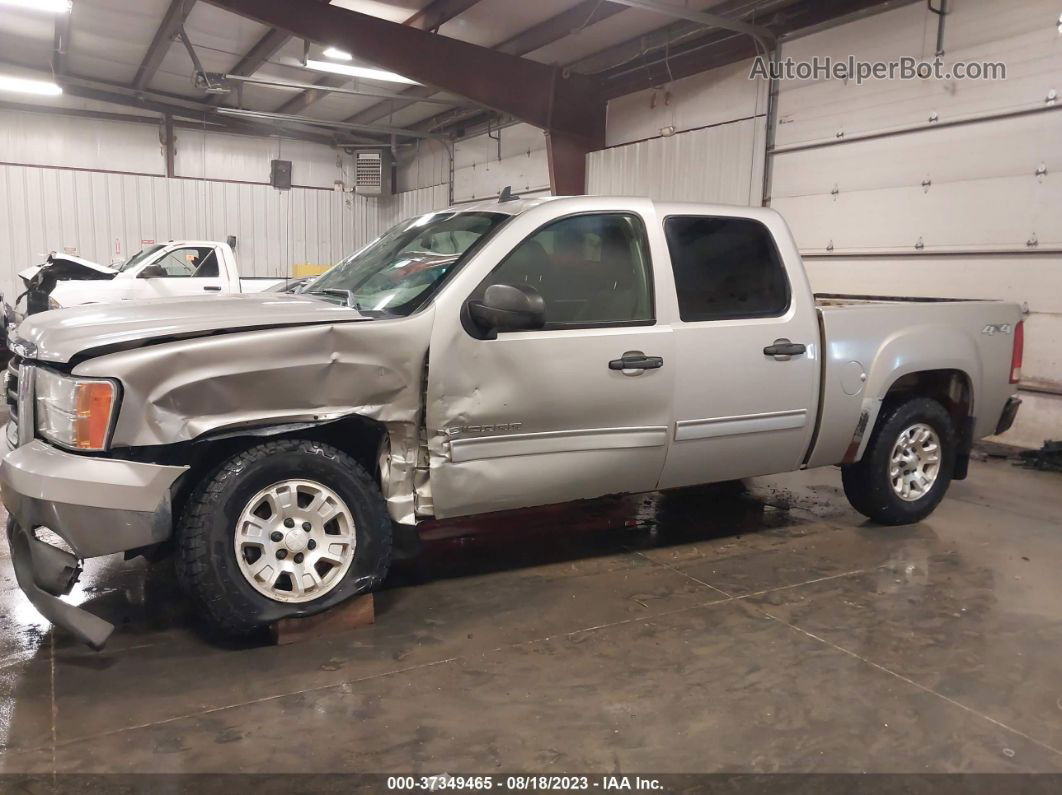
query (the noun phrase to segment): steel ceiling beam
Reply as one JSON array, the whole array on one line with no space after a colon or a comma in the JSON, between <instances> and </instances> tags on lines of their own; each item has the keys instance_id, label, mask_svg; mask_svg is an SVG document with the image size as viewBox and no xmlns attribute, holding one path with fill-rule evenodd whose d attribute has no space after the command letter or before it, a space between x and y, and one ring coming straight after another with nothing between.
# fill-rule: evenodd
<instances>
[{"instance_id":1,"label":"steel ceiling beam","mask_svg":"<svg viewBox=\"0 0 1062 795\"><path fill-rule=\"evenodd\" d=\"M163 119L155 115L150 116L62 107L46 106L24 103L0 101L0 111L14 111L118 122L143 124L158 127ZM203 130L255 137L262 137L268 135L278 135L291 136L267 126L231 126L221 121L213 122L208 121L204 122L181 121L175 120L172 126L178 129Z\"/></svg>"},{"instance_id":2,"label":"steel ceiling beam","mask_svg":"<svg viewBox=\"0 0 1062 795\"><path fill-rule=\"evenodd\" d=\"M626 8L599 0L585 0L579 4L513 36L497 44L492 48L511 55L521 56L561 39L583 28L626 10ZM348 122L371 123L432 96L436 93L433 89L423 86L414 86L402 92L404 100L394 103L378 103L348 118Z\"/></svg>"},{"instance_id":3,"label":"steel ceiling beam","mask_svg":"<svg viewBox=\"0 0 1062 795\"><path fill-rule=\"evenodd\" d=\"M222 77L228 81L281 88L324 91L334 93L381 98L404 99L403 94L385 92L377 90L355 89L343 87L329 87L323 88L313 84L270 78L261 78L230 73ZM423 99L422 102L451 106L462 104L460 100L434 99Z\"/></svg>"},{"instance_id":4,"label":"steel ceiling beam","mask_svg":"<svg viewBox=\"0 0 1062 795\"><path fill-rule=\"evenodd\" d=\"M273 126L219 117L216 109L203 102L152 90L139 91L129 86L70 74L58 75L54 78L63 88L65 94L182 119L196 128L201 129L208 125L216 131L231 132L253 135L277 135ZM285 136L331 146L337 143L334 139L322 134L320 130L294 125ZM33 68L27 65L14 62L0 61L0 66L10 65L22 69ZM373 140L373 144L386 145L387 140Z\"/></svg>"},{"instance_id":5,"label":"steel ceiling beam","mask_svg":"<svg viewBox=\"0 0 1062 795\"><path fill-rule=\"evenodd\" d=\"M240 60L236 65L229 70L229 75L252 76L284 47L293 37L289 31L274 27L269 30ZM223 95L214 95L209 101L211 105L218 106L224 99ZM313 0L317 2L329 3L329 0Z\"/></svg>"},{"instance_id":6,"label":"steel ceiling beam","mask_svg":"<svg viewBox=\"0 0 1062 795\"><path fill-rule=\"evenodd\" d=\"M655 50L666 50L679 45L689 39L707 36L712 31L701 24L682 20L610 46L566 64L567 68L585 74L597 74L644 58ZM800 0L726 0L712 7L712 13L734 19L754 17L764 26L779 24L782 20L785 8L796 4Z\"/></svg>"},{"instance_id":7,"label":"steel ceiling beam","mask_svg":"<svg viewBox=\"0 0 1062 795\"><path fill-rule=\"evenodd\" d=\"M303 116L295 116L288 114L231 108L218 108L216 113L225 116L266 119L284 122L295 122L306 125L398 136L418 138L442 138L443 136L424 132L385 126L378 126L362 125Z\"/></svg>"},{"instance_id":8,"label":"steel ceiling beam","mask_svg":"<svg viewBox=\"0 0 1062 795\"><path fill-rule=\"evenodd\" d=\"M775 34L768 28L716 13L691 10L658 0L608 0L629 7L658 13L666 16L688 20L710 28L720 28L749 36L761 44L764 49L768 51L774 48L776 41Z\"/></svg>"},{"instance_id":9,"label":"steel ceiling beam","mask_svg":"<svg viewBox=\"0 0 1062 795\"><path fill-rule=\"evenodd\" d=\"M255 134L265 136L278 134L271 126L220 117L214 109L198 114L186 108L146 98L138 98L119 93L74 85L64 87L65 92L70 95L139 109L186 120L193 127L201 129L208 124L215 132L238 132ZM337 143L334 139L321 133L293 129L286 133L286 137L332 146Z\"/></svg>"},{"instance_id":10,"label":"steel ceiling beam","mask_svg":"<svg viewBox=\"0 0 1062 795\"><path fill-rule=\"evenodd\" d=\"M288 101L280 108L280 112L298 114L327 95L330 89L343 87L353 79L352 77L330 74L321 78L315 83L313 88L304 92Z\"/></svg>"},{"instance_id":11,"label":"steel ceiling beam","mask_svg":"<svg viewBox=\"0 0 1062 795\"><path fill-rule=\"evenodd\" d=\"M436 30L443 24L476 4L480 0L432 0L425 8L409 17L404 24L420 30ZM278 110L281 112L298 114L314 103L326 96L327 92L319 90L309 90L287 102ZM351 78L335 75L328 75L316 81L316 86L325 89L345 86ZM429 95L436 92L423 86L414 86L409 90ZM375 118L368 121L351 117L345 120L351 123L370 123L387 114L381 114Z\"/></svg>"},{"instance_id":12,"label":"steel ceiling beam","mask_svg":"<svg viewBox=\"0 0 1062 795\"><path fill-rule=\"evenodd\" d=\"M445 23L477 4L480 0L434 0L425 7L408 18L404 24L424 31L435 31Z\"/></svg>"},{"instance_id":13,"label":"steel ceiling beam","mask_svg":"<svg viewBox=\"0 0 1062 795\"><path fill-rule=\"evenodd\" d=\"M186 20L195 4L196 0L172 0L135 75L132 85L138 89L144 89L158 69L177 33Z\"/></svg>"},{"instance_id":14,"label":"steel ceiling beam","mask_svg":"<svg viewBox=\"0 0 1062 795\"><path fill-rule=\"evenodd\" d=\"M247 76L253 75L271 58L283 48L293 36L287 31L275 28L271 28L240 60L237 64L229 70L229 74Z\"/></svg>"},{"instance_id":15,"label":"steel ceiling beam","mask_svg":"<svg viewBox=\"0 0 1062 795\"><path fill-rule=\"evenodd\" d=\"M290 41L292 37L289 32L272 27L237 63L229 72L229 76L250 76L254 74ZM214 95L207 101L213 106L219 106L224 99L223 95Z\"/></svg>"},{"instance_id":16,"label":"steel ceiling beam","mask_svg":"<svg viewBox=\"0 0 1062 795\"><path fill-rule=\"evenodd\" d=\"M665 48L639 63L622 64L599 74L606 98L614 98L756 56L758 48L748 35L712 29L699 38L692 39L682 46ZM775 0L761 5L754 10L758 18L765 19L764 14L773 10L770 20L765 22L777 40L847 15L889 10L918 0L805 0Z\"/></svg>"},{"instance_id":17,"label":"steel ceiling beam","mask_svg":"<svg viewBox=\"0 0 1062 795\"><path fill-rule=\"evenodd\" d=\"M288 29L300 37L337 46L357 54L368 62L402 74L421 83L452 92L547 130L562 132L586 142L588 146L601 146L604 139L604 103L599 100L597 82L584 76L565 74L558 68L331 5L323 6L290 3L283 0L209 0L212 4L271 26Z\"/></svg>"},{"instance_id":18,"label":"steel ceiling beam","mask_svg":"<svg viewBox=\"0 0 1062 795\"><path fill-rule=\"evenodd\" d=\"M72 10L66 13L56 14L54 25L52 61L52 70L57 76L65 73L67 66L67 56L70 34Z\"/></svg>"},{"instance_id":19,"label":"steel ceiling beam","mask_svg":"<svg viewBox=\"0 0 1062 795\"><path fill-rule=\"evenodd\" d=\"M494 48L513 55L524 55L575 33L625 10L623 6L599 0L585 0L565 11L561 12L497 44Z\"/></svg>"}]
</instances>

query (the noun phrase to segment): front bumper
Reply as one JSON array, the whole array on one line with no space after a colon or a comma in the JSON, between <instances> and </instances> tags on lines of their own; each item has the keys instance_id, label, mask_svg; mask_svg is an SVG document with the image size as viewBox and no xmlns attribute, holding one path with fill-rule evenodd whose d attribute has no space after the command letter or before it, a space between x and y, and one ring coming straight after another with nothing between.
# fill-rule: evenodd
<instances>
[{"instance_id":1,"label":"front bumper","mask_svg":"<svg viewBox=\"0 0 1062 795\"><path fill-rule=\"evenodd\" d=\"M111 625L55 597L68 592L80 570L79 560L148 546L166 540L172 532L171 487L187 468L84 456L65 452L38 440L10 450L7 432L0 434L0 492L11 517L9 543L18 584L37 609L51 622L67 629L95 648L99 648L113 629ZM74 555L38 540L33 531L44 526L62 538L73 551Z\"/></svg>"}]
</instances>

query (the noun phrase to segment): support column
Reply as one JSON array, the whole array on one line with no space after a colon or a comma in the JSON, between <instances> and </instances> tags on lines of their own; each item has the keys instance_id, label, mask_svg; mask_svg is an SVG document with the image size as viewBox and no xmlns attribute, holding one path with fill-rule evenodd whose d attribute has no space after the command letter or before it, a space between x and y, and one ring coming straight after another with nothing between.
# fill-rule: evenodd
<instances>
[{"instance_id":1,"label":"support column","mask_svg":"<svg viewBox=\"0 0 1062 795\"><path fill-rule=\"evenodd\" d=\"M547 143L547 153L551 188L554 195L584 195L586 191L586 156L593 149L585 139L555 130L545 132Z\"/></svg>"}]
</instances>

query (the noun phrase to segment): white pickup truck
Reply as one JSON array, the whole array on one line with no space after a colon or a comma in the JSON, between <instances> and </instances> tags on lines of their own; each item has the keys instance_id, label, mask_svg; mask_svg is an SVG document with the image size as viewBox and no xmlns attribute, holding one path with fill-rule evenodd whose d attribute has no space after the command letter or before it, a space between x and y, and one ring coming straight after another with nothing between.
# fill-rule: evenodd
<instances>
[{"instance_id":1,"label":"white pickup truck","mask_svg":"<svg viewBox=\"0 0 1062 795\"><path fill-rule=\"evenodd\" d=\"M845 491L855 508L883 525L920 521L934 511L953 478L964 478L972 440L1007 429L1015 417L1023 331L1017 303L813 295L792 237L778 213L768 210L605 196L489 202L436 212L401 223L295 294L273 293L69 309L29 318L13 335L7 390L10 415L0 480L18 583L42 614L98 648L113 627L59 599L79 572L80 559L114 553L175 552L182 584L217 624L237 633L286 617L313 614L380 583L395 551L414 543L419 521L838 465ZM48 545L35 531L53 530L70 549Z\"/></svg>"},{"instance_id":2,"label":"white pickup truck","mask_svg":"<svg viewBox=\"0 0 1062 795\"><path fill-rule=\"evenodd\" d=\"M198 296L225 293L259 292L282 283L284 279L263 277L240 277L233 248L227 243L211 241L181 240L150 245L115 267L101 265L73 255L54 253L42 264L25 269L18 274L26 287L26 316L45 310L79 305L182 296Z\"/></svg>"}]
</instances>

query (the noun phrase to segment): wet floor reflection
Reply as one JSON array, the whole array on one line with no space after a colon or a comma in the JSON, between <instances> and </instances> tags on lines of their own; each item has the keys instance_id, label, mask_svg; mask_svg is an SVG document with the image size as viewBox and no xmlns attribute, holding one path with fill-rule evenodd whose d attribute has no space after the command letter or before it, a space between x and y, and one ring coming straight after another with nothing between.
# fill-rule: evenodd
<instances>
[{"instance_id":1,"label":"wet floor reflection","mask_svg":"<svg viewBox=\"0 0 1062 795\"><path fill-rule=\"evenodd\" d=\"M395 562L382 591L436 580L472 576L707 541L784 528L801 522L787 511L750 495L740 483L727 483L665 492L611 497L469 518L434 521L422 524L423 552L415 559ZM268 642L266 635L235 641L215 635L197 619L195 610L178 588L170 560L151 563L141 559L126 562L118 555L87 561L84 573L67 599L117 625L110 645L129 646L171 629L191 631L209 643L227 647ZM0 628L6 654L29 654L40 648L50 628L15 587L0 591ZM57 648L78 652L82 648L60 631L56 636ZM10 561L2 560L6 572Z\"/></svg>"},{"instance_id":2,"label":"wet floor reflection","mask_svg":"<svg viewBox=\"0 0 1062 795\"><path fill-rule=\"evenodd\" d=\"M734 482L647 494L610 497L538 508L502 512L478 517L433 521L421 526L425 552L414 561L396 561L387 585L391 587L429 580L477 575L731 537L777 528L800 522L788 514L749 495L742 484Z\"/></svg>"}]
</instances>

